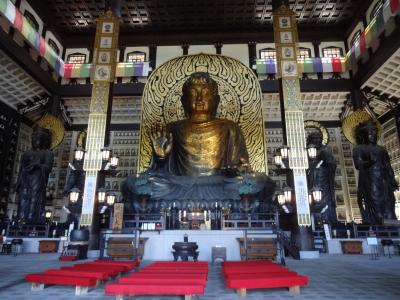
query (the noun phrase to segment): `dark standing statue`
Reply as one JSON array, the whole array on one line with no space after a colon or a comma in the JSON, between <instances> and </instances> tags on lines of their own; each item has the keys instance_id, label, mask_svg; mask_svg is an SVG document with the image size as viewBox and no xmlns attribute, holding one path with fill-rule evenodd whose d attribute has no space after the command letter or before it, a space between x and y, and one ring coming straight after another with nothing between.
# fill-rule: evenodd
<instances>
[{"instance_id":1,"label":"dark standing statue","mask_svg":"<svg viewBox=\"0 0 400 300\"><path fill-rule=\"evenodd\" d=\"M389 156L385 148L377 144L378 129L374 121L369 120L360 124L356 129L356 137L357 145L353 150L353 158L356 169L359 170L358 183L358 203L364 223L375 224L382 224L385 219L396 219L395 210L395 201L394 192L398 187L390 161Z\"/></svg>"},{"instance_id":2,"label":"dark standing statue","mask_svg":"<svg viewBox=\"0 0 400 300\"><path fill-rule=\"evenodd\" d=\"M313 145L317 148L317 153L315 161L311 162L310 168L308 169L307 174L308 188L319 187L322 192L322 197L319 203L314 202L313 209L322 222L330 224L337 223L335 193L335 181L334 181L336 169L336 162L334 157L328 149L322 143L322 133L318 131L314 131L309 134L307 138L307 146Z\"/></svg>"},{"instance_id":3,"label":"dark standing statue","mask_svg":"<svg viewBox=\"0 0 400 300\"><path fill-rule=\"evenodd\" d=\"M32 149L24 153L21 158L20 167L18 176L16 189L19 202L18 205L18 220L27 223L41 223L45 221L44 216L46 196L46 188L50 171L51 171L53 165L54 155L50 149L51 141L51 133L46 129L37 127L32 134Z\"/></svg>"}]
</instances>

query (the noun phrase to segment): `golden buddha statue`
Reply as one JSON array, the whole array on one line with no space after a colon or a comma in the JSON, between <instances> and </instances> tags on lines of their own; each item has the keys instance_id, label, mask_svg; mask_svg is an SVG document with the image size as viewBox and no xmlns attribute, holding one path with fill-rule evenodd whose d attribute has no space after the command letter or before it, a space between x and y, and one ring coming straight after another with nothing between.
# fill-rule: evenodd
<instances>
[{"instance_id":1,"label":"golden buddha statue","mask_svg":"<svg viewBox=\"0 0 400 300\"><path fill-rule=\"evenodd\" d=\"M226 119L215 118L220 98L218 92L218 84L205 72L196 72L191 75L183 85L181 101L186 118L166 125L154 125L151 129L150 135L153 149L153 155L150 168L145 173L151 187L151 200L164 200L170 202L178 200L200 203L240 199L239 187L243 180L238 171L244 169L249 170L248 155L243 134L238 124ZM254 194L263 192L262 198L265 199L265 188L269 194L274 192L274 183L264 174L254 174ZM138 192L138 180L133 177L127 179L122 191L126 199L134 199ZM143 184L142 179L139 184Z\"/></svg>"},{"instance_id":2,"label":"golden buddha statue","mask_svg":"<svg viewBox=\"0 0 400 300\"><path fill-rule=\"evenodd\" d=\"M229 166L236 166L249 160L243 135L239 125L229 120L215 118L219 101L218 88L217 83L206 73L198 72L192 74L182 87L183 94L181 100L187 118L167 125L166 128L162 126L156 126L152 128L151 136L155 161L159 163L167 159L167 171L174 175L201 176L217 175L222 168Z\"/></svg>"}]
</instances>

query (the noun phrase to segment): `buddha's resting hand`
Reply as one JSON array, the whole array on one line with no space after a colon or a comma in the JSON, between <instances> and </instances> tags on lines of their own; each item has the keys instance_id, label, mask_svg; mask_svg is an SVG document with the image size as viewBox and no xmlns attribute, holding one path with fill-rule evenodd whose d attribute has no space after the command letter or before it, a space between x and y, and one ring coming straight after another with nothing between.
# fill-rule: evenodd
<instances>
[{"instance_id":1,"label":"buddha's resting hand","mask_svg":"<svg viewBox=\"0 0 400 300\"><path fill-rule=\"evenodd\" d=\"M173 141L172 133L167 133L166 129L164 125L153 125L151 128L150 135L154 152L156 156L160 158L164 158L170 154L172 147L172 139Z\"/></svg>"}]
</instances>

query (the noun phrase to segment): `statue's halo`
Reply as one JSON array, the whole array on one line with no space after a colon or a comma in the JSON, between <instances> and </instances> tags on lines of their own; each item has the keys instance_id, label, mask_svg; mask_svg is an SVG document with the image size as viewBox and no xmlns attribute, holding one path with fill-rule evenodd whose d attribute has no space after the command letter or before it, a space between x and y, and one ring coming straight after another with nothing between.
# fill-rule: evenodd
<instances>
[{"instance_id":1,"label":"statue's halo","mask_svg":"<svg viewBox=\"0 0 400 300\"><path fill-rule=\"evenodd\" d=\"M354 145L356 145L357 144L356 139L356 130L359 125L364 122L371 120L375 122L377 126L378 130L378 140L379 140L382 133L382 127L378 120L370 115L367 111L359 109L355 111L349 115L343 120L342 125L342 130L344 135L348 141Z\"/></svg>"}]
</instances>

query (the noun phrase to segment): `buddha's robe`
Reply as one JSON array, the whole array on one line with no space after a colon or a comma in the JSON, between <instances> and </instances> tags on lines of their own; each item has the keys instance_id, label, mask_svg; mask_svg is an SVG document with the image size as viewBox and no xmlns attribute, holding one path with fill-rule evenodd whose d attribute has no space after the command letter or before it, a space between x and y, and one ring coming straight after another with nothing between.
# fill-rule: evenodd
<instances>
[{"instance_id":1,"label":"buddha's robe","mask_svg":"<svg viewBox=\"0 0 400 300\"><path fill-rule=\"evenodd\" d=\"M223 119L213 119L209 121L201 123L193 123L188 120L184 120L172 123L167 129L173 134L173 143L172 150L165 165L167 172L173 175L202 176L216 175L222 167L238 165L241 158L248 162L248 155L243 135L239 126L235 123L231 121Z\"/></svg>"}]
</instances>

